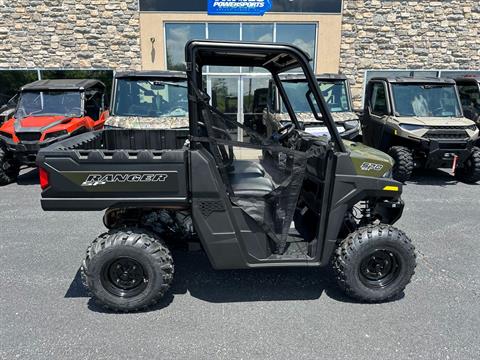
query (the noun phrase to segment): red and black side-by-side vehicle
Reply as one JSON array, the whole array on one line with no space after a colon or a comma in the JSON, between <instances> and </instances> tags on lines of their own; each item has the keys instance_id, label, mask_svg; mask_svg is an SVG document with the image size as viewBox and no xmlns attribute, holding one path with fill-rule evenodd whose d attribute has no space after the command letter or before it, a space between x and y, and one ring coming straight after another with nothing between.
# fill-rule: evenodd
<instances>
[{"instance_id":1,"label":"red and black side-by-side vehicle","mask_svg":"<svg viewBox=\"0 0 480 360\"><path fill-rule=\"evenodd\" d=\"M0 185L5 185L16 180L21 168L35 165L35 161L38 151L42 148L53 143L78 134L102 128L108 114L105 103L105 85L98 80L76 79L64 79L60 80L40 80L23 86L20 90L16 107L12 117L3 123L0 127Z\"/></svg>"}]
</instances>

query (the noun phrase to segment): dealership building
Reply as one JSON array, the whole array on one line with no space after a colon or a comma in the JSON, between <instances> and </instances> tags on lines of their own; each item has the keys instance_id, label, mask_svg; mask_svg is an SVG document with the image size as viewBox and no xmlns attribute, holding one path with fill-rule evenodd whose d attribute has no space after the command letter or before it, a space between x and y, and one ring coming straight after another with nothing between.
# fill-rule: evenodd
<instances>
[{"instance_id":1,"label":"dealership building","mask_svg":"<svg viewBox=\"0 0 480 360\"><path fill-rule=\"evenodd\" d=\"M271 8L262 15L250 14L209 15L209 0L101 0L79 1L0 0L0 102L5 102L22 84L41 78L96 77L110 83L113 72L121 70L184 70L184 44L191 39L258 41L293 43L308 52L312 59L311 64L316 73L343 73L350 78L356 106L360 105L365 81L373 76L384 74L418 76L450 77L466 74L480 74L480 4L478 0L444 1L348 0L217 0L221 2L271 2ZM236 101L228 111L237 111L239 116L252 111L241 101L244 95L269 83L266 72L244 67L233 68L209 67L205 78L207 90L212 93L219 87L226 88L228 97Z\"/></svg>"}]
</instances>

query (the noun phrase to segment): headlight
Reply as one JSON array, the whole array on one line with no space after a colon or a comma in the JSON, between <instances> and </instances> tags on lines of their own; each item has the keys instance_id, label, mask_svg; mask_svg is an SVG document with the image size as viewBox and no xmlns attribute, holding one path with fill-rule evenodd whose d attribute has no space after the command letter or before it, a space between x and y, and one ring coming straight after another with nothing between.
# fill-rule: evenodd
<instances>
[{"instance_id":1,"label":"headlight","mask_svg":"<svg viewBox=\"0 0 480 360\"><path fill-rule=\"evenodd\" d=\"M359 125L359 121L357 120L349 120L351 121L346 121L344 122L344 126L346 129L350 129L357 128Z\"/></svg>"},{"instance_id":2,"label":"headlight","mask_svg":"<svg viewBox=\"0 0 480 360\"><path fill-rule=\"evenodd\" d=\"M406 124L400 124L399 126L403 129L409 131L411 131L423 129L426 127L422 125Z\"/></svg>"},{"instance_id":3,"label":"headlight","mask_svg":"<svg viewBox=\"0 0 480 360\"><path fill-rule=\"evenodd\" d=\"M48 132L45 136L45 139L47 139L59 137L68 134L68 131L64 130L59 130L61 131L57 131L49 133Z\"/></svg>"},{"instance_id":4,"label":"headlight","mask_svg":"<svg viewBox=\"0 0 480 360\"><path fill-rule=\"evenodd\" d=\"M477 126L475 125L471 125L466 128L469 130L476 131L477 130Z\"/></svg>"}]
</instances>

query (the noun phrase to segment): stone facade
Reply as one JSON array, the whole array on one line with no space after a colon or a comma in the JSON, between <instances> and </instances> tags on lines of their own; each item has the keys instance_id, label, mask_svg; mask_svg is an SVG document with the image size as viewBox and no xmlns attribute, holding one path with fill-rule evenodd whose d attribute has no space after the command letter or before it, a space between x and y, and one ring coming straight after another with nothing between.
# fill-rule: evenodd
<instances>
[{"instance_id":1,"label":"stone facade","mask_svg":"<svg viewBox=\"0 0 480 360\"><path fill-rule=\"evenodd\" d=\"M344 0L340 70L355 82L353 92L356 106L360 106L360 102L365 70L376 69L456 69L480 70L480 2L476 0L410 1L386 0Z\"/></svg>"},{"instance_id":2,"label":"stone facade","mask_svg":"<svg viewBox=\"0 0 480 360\"><path fill-rule=\"evenodd\" d=\"M91 68L140 69L141 63L138 0L133 0L67 0L59 1L49 0L45 1L35 0L0 0L0 68L39 67Z\"/></svg>"}]
</instances>

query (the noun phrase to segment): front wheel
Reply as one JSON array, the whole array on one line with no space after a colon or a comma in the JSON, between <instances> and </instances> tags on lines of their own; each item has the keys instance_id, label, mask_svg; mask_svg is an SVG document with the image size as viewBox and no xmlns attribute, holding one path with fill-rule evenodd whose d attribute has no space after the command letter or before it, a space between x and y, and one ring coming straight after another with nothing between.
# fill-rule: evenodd
<instances>
[{"instance_id":1,"label":"front wheel","mask_svg":"<svg viewBox=\"0 0 480 360\"><path fill-rule=\"evenodd\" d=\"M16 181L18 177L20 171L20 167L15 162L6 150L2 147L0 147L0 186L4 186Z\"/></svg>"},{"instance_id":2,"label":"front wheel","mask_svg":"<svg viewBox=\"0 0 480 360\"><path fill-rule=\"evenodd\" d=\"M125 228L112 230L99 236L87 250L87 255L83 263L82 270L84 281L96 300L107 308L117 311L134 311L147 308L155 304L168 290L173 279L174 270L173 261L168 249L156 235L140 228Z\"/></svg>"},{"instance_id":3,"label":"front wheel","mask_svg":"<svg viewBox=\"0 0 480 360\"><path fill-rule=\"evenodd\" d=\"M416 265L415 251L410 239L401 231L389 225L381 225L376 226L372 225L358 229L340 243L334 255L333 266L339 286L343 289L348 296L362 301L373 302L388 301L398 296L405 288L413 276Z\"/></svg>"},{"instance_id":4,"label":"front wheel","mask_svg":"<svg viewBox=\"0 0 480 360\"><path fill-rule=\"evenodd\" d=\"M470 156L465 162L462 167L457 169L455 173L457 179L463 182L470 183L475 183L480 181L480 148L474 147Z\"/></svg>"},{"instance_id":5,"label":"front wheel","mask_svg":"<svg viewBox=\"0 0 480 360\"><path fill-rule=\"evenodd\" d=\"M400 146L392 146L389 151L389 155L394 159L395 163L393 167L393 178L398 181L402 183L409 180L412 174L414 167L414 161L412 152L408 148Z\"/></svg>"}]
</instances>

